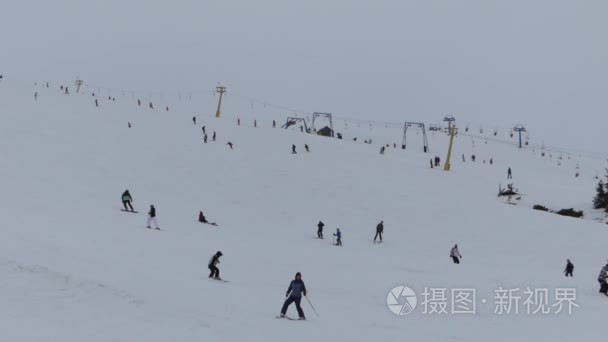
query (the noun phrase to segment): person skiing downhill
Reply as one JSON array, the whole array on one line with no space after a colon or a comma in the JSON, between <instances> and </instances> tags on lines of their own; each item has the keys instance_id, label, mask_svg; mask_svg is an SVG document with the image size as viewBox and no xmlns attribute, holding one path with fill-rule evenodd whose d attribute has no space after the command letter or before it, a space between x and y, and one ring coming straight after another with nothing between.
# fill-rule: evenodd
<instances>
[{"instance_id":1,"label":"person skiing downhill","mask_svg":"<svg viewBox=\"0 0 608 342\"><path fill-rule=\"evenodd\" d=\"M153 222L155 226L155 229L160 230L160 229L158 226L156 218L156 210L154 206L155 205L151 205L148 213L147 228L151 228L151 223Z\"/></svg>"},{"instance_id":2,"label":"person skiing downhill","mask_svg":"<svg viewBox=\"0 0 608 342\"><path fill-rule=\"evenodd\" d=\"M284 318L286 314L288 307L293 303L295 303L298 314L301 321L306 319L303 311L301 307L301 303L302 295L306 296L307 292L305 285L301 278L301 273L297 272L294 280L290 284L287 290L286 295L287 298L284 303L281 310L280 318Z\"/></svg>"},{"instance_id":3,"label":"person skiing downhill","mask_svg":"<svg viewBox=\"0 0 608 342\"><path fill-rule=\"evenodd\" d=\"M317 224L318 230L317 235L318 233L318 238L323 239L323 231L324 223L321 221L319 221L318 226Z\"/></svg>"},{"instance_id":4,"label":"person skiing downhill","mask_svg":"<svg viewBox=\"0 0 608 342\"><path fill-rule=\"evenodd\" d=\"M509 166L508 171L507 179L512 179L512 171L510 167Z\"/></svg>"},{"instance_id":5,"label":"person skiing downhill","mask_svg":"<svg viewBox=\"0 0 608 342\"><path fill-rule=\"evenodd\" d=\"M336 237L336 241L335 245L338 246L342 246L341 237L341 232L339 228L337 228L336 233L332 234Z\"/></svg>"},{"instance_id":6,"label":"person skiing downhill","mask_svg":"<svg viewBox=\"0 0 608 342\"><path fill-rule=\"evenodd\" d=\"M450 252L450 256L455 264L459 264L460 262L460 258L462 258L461 254L459 252L457 244L455 244L453 248L452 248Z\"/></svg>"},{"instance_id":7,"label":"person skiing downhill","mask_svg":"<svg viewBox=\"0 0 608 342\"><path fill-rule=\"evenodd\" d=\"M598 281L600 284L600 288L599 293L601 293L607 296L608 296L608 285L607 281L608 275L608 262L601 270L599 275L598 277Z\"/></svg>"},{"instance_id":8,"label":"person skiing downhill","mask_svg":"<svg viewBox=\"0 0 608 342\"><path fill-rule=\"evenodd\" d=\"M129 209L133 212L134 210L131 204L131 203L133 200L128 189L124 191L121 197L125 211L129 211Z\"/></svg>"},{"instance_id":9,"label":"person skiing downhill","mask_svg":"<svg viewBox=\"0 0 608 342\"><path fill-rule=\"evenodd\" d=\"M292 144L292 154L296 154L297 152L296 153L296 148L295 144Z\"/></svg>"},{"instance_id":10,"label":"person skiing downhill","mask_svg":"<svg viewBox=\"0 0 608 342\"><path fill-rule=\"evenodd\" d=\"M209 276L209 278L213 278L221 281L219 268L217 266L220 262L219 258L223 255L221 251L219 251L213 255L209 261L208 266L211 272Z\"/></svg>"},{"instance_id":11,"label":"person skiing downhill","mask_svg":"<svg viewBox=\"0 0 608 342\"><path fill-rule=\"evenodd\" d=\"M376 230L376 234L374 238L374 242L376 242L376 239L379 237L380 242L382 242L383 226L383 221L382 221L377 225Z\"/></svg>"},{"instance_id":12,"label":"person skiing downhill","mask_svg":"<svg viewBox=\"0 0 608 342\"><path fill-rule=\"evenodd\" d=\"M567 259L567 263L566 267L564 271L566 277L569 277L567 276L573 277L573 273L574 267L573 263L569 260L571 259Z\"/></svg>"}]
</instances>

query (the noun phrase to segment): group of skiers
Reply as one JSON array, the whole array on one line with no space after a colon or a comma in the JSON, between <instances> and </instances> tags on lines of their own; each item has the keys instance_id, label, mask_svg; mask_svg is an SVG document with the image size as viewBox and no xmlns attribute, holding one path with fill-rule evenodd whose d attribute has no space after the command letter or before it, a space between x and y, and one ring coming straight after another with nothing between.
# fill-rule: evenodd
<instances>
[{"instance_id":1,"label":"group of skiers","mask_svg":"<svg viewBox=\"0 0 608 342\"><path fill-rule=\"evenodd\" d=\"M292 144L292 154L297 154L296 147L296 145L294 144ZM306 144L304 145L306 152L310 152L309 146Z\"/></svg>"}]
</instances>

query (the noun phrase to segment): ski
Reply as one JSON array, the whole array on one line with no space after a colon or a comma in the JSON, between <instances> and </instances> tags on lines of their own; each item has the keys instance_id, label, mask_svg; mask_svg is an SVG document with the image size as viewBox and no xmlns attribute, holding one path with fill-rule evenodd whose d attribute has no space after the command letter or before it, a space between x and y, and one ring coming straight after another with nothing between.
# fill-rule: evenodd
<instances>
[{"instance_id":1,"label":"ski","mask_svg":"<svg viewBox=\"0 0 608 342\"><path fill-rule=\"evenodd\" d=\"M286 315L282 317L280 316L275 316L275 318L280 319L286 319L294 321L305 321L297 318L290 317Z\"/></svg>"},{"instance_id":2,"label":"ski","mask_svg":"<svg viewBox=\"0 0 608 342\"><path fill-rule=\"evenodd\" d=\"M214 278L209 278L209 280L213 280L226 283L230 281L222 279Z\"/></svg>"},{"instance_id":3,"label":"ski","mask_svg":"<svg viewBox=\"0 0 608 342\"><path fill-rule=\"evenodd\" d=\"M161 229L160 228L156 228L146 227L146 229L155 230L161 231Z\"/></svg>"},{"instance_id":4,"label":"ski","mask_svg":"<svg viewBox=\"0 0 608 342\"><path fill-rule=\"evenodd\" d=\"M134 213L138 213L138 211L134 211L121 209L121 211L125 212Z\"/></svg>"}]
</instances>

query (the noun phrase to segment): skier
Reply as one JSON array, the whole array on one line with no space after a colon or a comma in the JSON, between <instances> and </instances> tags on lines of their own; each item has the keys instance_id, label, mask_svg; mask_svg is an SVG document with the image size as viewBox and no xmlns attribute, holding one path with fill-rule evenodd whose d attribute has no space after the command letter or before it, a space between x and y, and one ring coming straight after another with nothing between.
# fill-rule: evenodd
<instances>
[{"instance_id":1,"label":"skier","mask_svg":"<svg viewBox=\"0 0 608 342\"><path fill-rule=\"evenodd\" d=\"M306 152L310 152L309 147L306 143L305 145L305 148Z\"/></svg>"},{"instance_id":2,"label":"skier","mask_svg":"<svg viewBox=\"0 0 608 342\"><path fill-rule=\"evenodd\" d=\"M205 217L202 211L199 211L199 222L204 223L208 223L208 222Z\"/></svg>"},{"instance_id":3,"label":"skier","mask_svg":"<svg viewBox=\"0 0 608 342\"><path fill-rule=\"evenodd\" d=\"M284 303L281 310L280 318L284 318L286 314L288 308L291 304L295 302L296 308L299 316L299 320L304 320L306 319L303 311L301 307L301 299L302 295L306 296L307 292L305 285L301 278L301 273L297 272L294 280L290 284L287 290L286 295L287 298Z\"/></svg>"},{"instance_id":4,"label":"skier","mask_svg":"<svg viewBox=\"0 0 608 342\"><path fill-rule=\"evenodd\" d=\"M466 155L462 154L462 162L465 162L465 156Z\"/></svg>"},{"instance_id":5,"label":"skier","mask_svg":"<svg viewBox=\"0 0 608 342\"><path fill-rule=\"evenodd\" d=\"M568 277L568 276L573 277L573 274L574 266L571 262L570 259L567 259L567 263L566 267L564 271L565 272L565 276Z\"/></svg>"},{"instance_id":6,"label":"skier","mask_svg":"<svg viewBox=\"0 0 608 342\"><path fill-rule=\"evenodd\" d=\"M461 254L459 252L457 244L455 244L453 248L452 248L450 252L450 256L455 264L459 264L460 262L460 258L462 258Z\"/></svg>"},{"instance_id":7,"label":"skier","mask_svg":"<svg viewBox=\"0 0 608 342\"><path fill-rule=\"evenodd\" d=\"M475 162L476 157L475 157L474 153L471 157L471 161Z\"/></svg>"},{"instance_id":8,"label":"skier","mask_svg":"<svg viewBox=\"0 0 608 342\"><path fill-rule=\"evenodd\" d=\"M273 120L272 127L275 128L276 128L276 122L277 121Z\"/></svg>"},{"instance_id":9,"label":"skier","mask_svg":"<svg viewBox=\"0 0 608 342\"><path fill-rule=\"evenodd\" d=\"M321 221L319 221L318 226L317 224L318 230L317 235L318 233L318 238L323 239L323 231L324 223Z\"/></svg>"},{"instance_id":10,"label":"skier","mask_svg":"<svg viewBox=\"0 0 608 342\"><path fill-rule=\"evenodd\" d=\"M193 116L192 120L194 125L196 125L196 116Z\"/></svg>"},{"instance_id":11,"label":"skier","mask_svg":"<svg viewBox=\"0 0 608 342\"><path fill-rule=\"evenodd\" d=\"M296 153L296 148L295 144L292 144L292 154L296 154L297 152Z\"/></svg>"},{"instance_id":12,"label":"skier","mask_svg":"<svg viewBox=\"0 0 608 342\"><path fill-rule=\"evenodd\" d=\"M380 154L383 155L385 151L385 147L383 145L380 150Z\"/></svg>"},{"instance_id":13,"label":"skier","mask_svg":"<svg viewBox=\"0 0 608 342\"><path fill-rule=\"evenodd\" d=\"M216 132L215 131L213 132L212 141L216 141Z\"/></svg>"},{"instance_id":14,"label":"skier","mask_svg":"<svg viewBox=\"0 0 608 342\"><path fill-rule=\"evenodd\" d=\"M430 164L431 168L435 167L433 165L433 159L430 159Z\"/></svg>"},{"instance_id":15,"label":"skier","mask_svg":"<svg viewBox=\"0 0 608 342\"><path fill-rule=\"evenodd\" d=\"M254 128L257 128L257 120L254 120Z\"/></svg>"},{"instance_id":16,"label":"skier","mask_svg":"<svg viewBox=\"0 0 608 342\"><path fill-rule=\"evenodd\" d=\"M219 268L217 266L220 262L219 258L223 255L221 251L218 251L217 253L213 255L209 261L208 266L211 272L209 276L209 278L213 278L221 281Z\"/></svg>"},{"instance_id":17,"label":"skier","mask_svg":"<svg viewBox=\"0 0 608 342\"><path fill-rule=\"evenodd\" d=\"M233 148L233 144L230 142L228 142L227 144L232 150Z\"/></svg>"},{"instance_id":18,"label":"skier","mask_svg":"<svg viewBox=\"0 0 608 342\"><path fill-rule=\"evenodd\" d=\"M154 109L153 106L152 101L151 103L150 101L149 106L150 109Z\"/></svg>"},{"instance_id":19,"label":"skier","mask_svg":"<svg viewBox=\"0 0 608 342\"><path fill-rule=\"evenodd\" d=\"M141 106L141 100L139 99L137 100L138 106Z\"/></svg>"},{"instance_id":20,"label":"skier","mask_svg":"<svg viewBox=\"0 0 608 342\"><path fill-rule=\"evenodd\" d=\"M494 164L493 163L493 159L491 157L489 161L490 165Z\"/></svg>"},{"instance_id":21,"label":"skier","mask_svg":"<svg viewBox=\"0 0 608 342\"><path fill-rule=\"evenodd\" d=\"M332 234L336 237L336 241L335 245L338 246L342 246L341 237L341 232L339 228L337 228L336 233Z\"/></svg>"},{"instance_id":22,"label":"skier","mask_svg":"<svg viewBox=\"0 0 608 342\"><path fill-rule=\"evenodd\" d=\"M600 288L599 292L607 296L608 296L608 285L607 281L608 275L608 262L601 270L599 275L598 277L598 281L600 284Z\"/></svg>"},{"instance_id":23,"label":"skier","mask_svg":"<svg viewBox=\"0 0 608 342\"><path fill-rule=\"evenodd\" d=\"M207 134L204 134L203 141L204 139L204 143L207 143L208 138Z\"/></svg>"},{"instance_id":24,"label":"skier","mask_svg":"<svg viewBox=\"0 0 608 342\"><path fill-rule=\"evenodd\" d=\"M132 126L130 122L128 122L128 128L131 128Z\"/></svg>"},{"instance_id":25,"label":"skier","mask_svg":"<svg viewBox=\"0 0 608 342\"><path fill-rule=\"evenodd\" d=\"M123 205L125 209L125 211L129 211L129 209L133 212L134 210L131 204L131 203L133 200L128 189L124 191L121 197L122 199Z\"/></svg>"},{"instance_id":26,"label":"skier","mask_svg":"<svg viewBox=\"0 0 608 342\"><path fill-rule=\"evenodd\" d=\"M206 133L206 126L202 126L202 131L205 135Z\"/></svg>"},{"instance_id":27,"label":"skier","mask_svg":"<svg viewBox=\"0 0 608 342\"><path fill-rule=\"evenodd\" d=\"M507 179L512 179L512 172L510 166L508 169L508 174Z\"/></svg>"},{"instance_id":28,"label":"skier","mask_svg":"<svg viewBox=\"0 0 608 342\"><path fill-rule=\"evenodd\" d=\"M160 229L158 226L156 218L156 210L154 206L155 205L151 205L148 213L147 228L151 228L151 223L154 222L155 228L155 229L160 230Z\"/></svg>"},{"instance_id":29,"label":"skier","mask_svg":"<svg viewBox=\"0 0 608 342\"><path fill-rule=\"evenodd\" d=\"M39 93L35 92L34 96L35 102L37 100L38 94Z\"/></svg>"},{"instance_id":30,"label":"skier","mask_svg":"<svg viewBox=\"0 0 608 342\"><path fill-rule=\"evenodd\" d=\"M98 101L98 99L95 99L95 104L97 108L99 106Z\"/></svg>"},{"instance_id":31,"label":"skier","mask_svg":"<svg viewBox=\"0 0 608 342\"><path fill-rule=\"evenodd\" d=\"M240 118L237 118L237 125L241 126L240 125Z\"/></svg>"},{"instance_id":32,"label":"skier","mask_svg":"<svg viewBox=\"0 0 608 342\"><path fill-rule=\"evenodd\" d=\"M374 238L374 242L376 242L376 239L379 237L380 242L382 242L383 226L383 221L382 221L377 225L376 230L376 234Z\"/></svg>"}]
</instances>

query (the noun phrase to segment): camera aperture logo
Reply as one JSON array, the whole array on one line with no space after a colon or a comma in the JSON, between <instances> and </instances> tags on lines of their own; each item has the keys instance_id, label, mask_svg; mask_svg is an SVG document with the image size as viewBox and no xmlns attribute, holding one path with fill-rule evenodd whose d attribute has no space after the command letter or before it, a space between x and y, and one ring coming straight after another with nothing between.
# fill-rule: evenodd
<instances>
[{"instance_id":1,"label":"camera aperture logo","mask_svg":"<svg viewBox=\"0 0 608 342\"><path fill-rule=\"evenodd\" d=\"M397 315L406 315L414 311L417 305L417 297L414 291L410 288L406 286L397 286L390 290L387 296L387 305L389 309L392 312Z\"/></svg>"}]
</instances>

